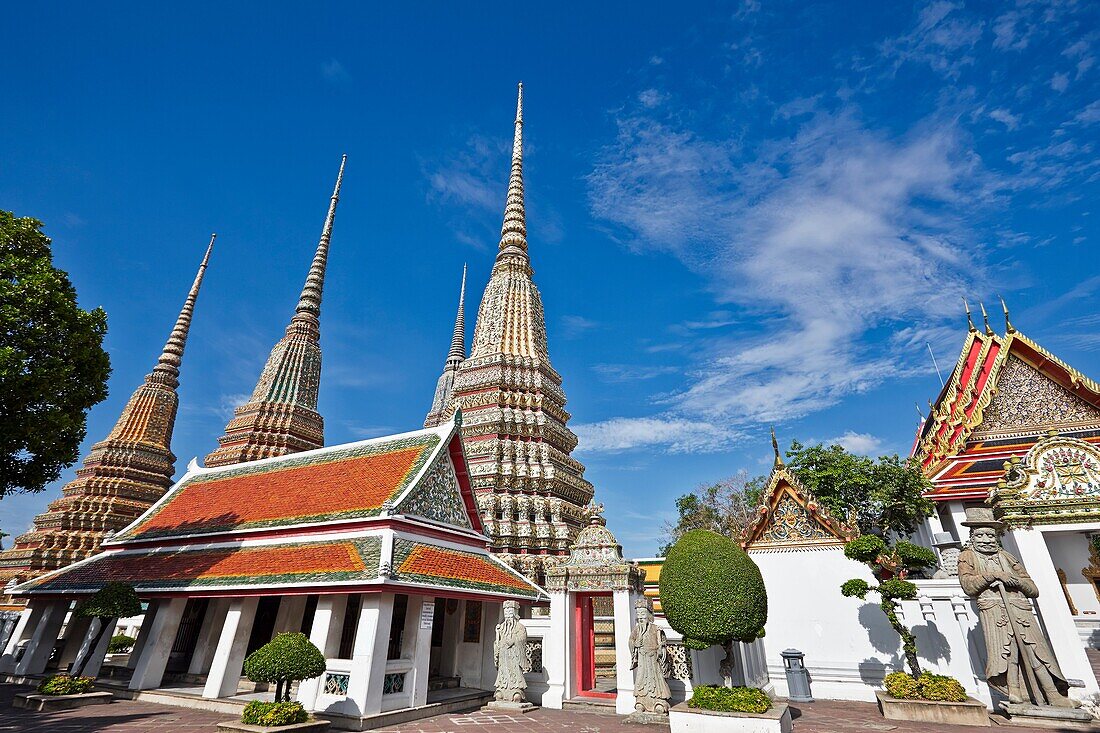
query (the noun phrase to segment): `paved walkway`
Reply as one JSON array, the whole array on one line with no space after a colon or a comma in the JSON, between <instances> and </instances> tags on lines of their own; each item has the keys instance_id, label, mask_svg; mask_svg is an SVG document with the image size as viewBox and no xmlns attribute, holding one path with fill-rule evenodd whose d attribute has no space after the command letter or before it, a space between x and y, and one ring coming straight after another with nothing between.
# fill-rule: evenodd
<instances>
[{"instance_id":1,"label":"paved walkway","mask_svg":"<svg viewBox=\"0 0 1100 733\"><path fill-rule=\"evenodd\" d=\"M10 704L15 693L30 689L0 683L0 732L53 733L138 733L144 731L159 733L213 733L215 723L228 717L217 713L122 700L108 704L49 714L13 709ZM508 716L481 712L443 715L384 730L380 733L594 733L660 733L665 728L654 726L624 726L619 717L585 712L538 710L526 716ZM820 701L809 704L797 704L794 725L795 733L837 733L887 731L902 733L973 733L980 728L899 723L883 720L875 704L831 701ZM1033 729L1013 727L1006 729L1023 733Z\"/></svg>"}]
</instances>

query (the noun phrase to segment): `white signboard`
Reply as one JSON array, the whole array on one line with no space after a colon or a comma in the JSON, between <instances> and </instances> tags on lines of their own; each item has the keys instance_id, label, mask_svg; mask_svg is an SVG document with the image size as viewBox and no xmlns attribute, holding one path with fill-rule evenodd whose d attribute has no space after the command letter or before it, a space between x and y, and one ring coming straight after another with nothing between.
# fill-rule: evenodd
<instances>
[{"instance_id":1,"label":"white signboard","mask_svg":"<svg viewBox=\"0 0 1100 733\"><path fill-rule=\"evenodd\" d=\"M435 609L435 601L429 601L422 604L420 619L420 629L432 629Z\"/></svg>"}]
</instances>

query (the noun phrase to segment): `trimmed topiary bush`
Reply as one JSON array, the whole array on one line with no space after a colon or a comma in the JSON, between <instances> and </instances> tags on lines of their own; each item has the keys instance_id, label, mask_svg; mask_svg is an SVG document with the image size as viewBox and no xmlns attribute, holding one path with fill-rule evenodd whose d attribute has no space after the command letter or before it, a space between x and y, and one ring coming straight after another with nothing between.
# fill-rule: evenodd
<instances>
[{"instance_id":1,"label":"trimmed topiary bush","mask_svg":"<svg viewBox=\"0 0 1100 733\"><path fill-rule=\"evenodd\" d=\"M758 688L737 687L699 686L693 689L693 696L688 702L689 707L706 710L722 712L740 712L761 714L770 709L772 704L768 695Z\"/></svg>"},{"instance_id":2,"label":"trimmed topiary bush","mask_svg":"<svg viewBox=\"0 0 1100 733\"><path fill-rule=\"evenodd\" d=\"M97 649L105 634L110 633L113 629L115 619L135 616L143 612L134 587L126 583L113 581L107 583L97 592L77 605L73 614L100 620L100 627L86 654L74 664L71 673L76 677L87 665L91 650Z\"/></svg>"},{"instance_id":3,"label":"trimmed topiary bush","mask_svg":"<svg viewBox=\"0 0 1100 733\"><path fill-rule=\"evenodd\" d=\"M669 624L683 636L683 643L690 648L705 649L712 645L722 645L727 653L721 669L728 688L732 683L732 641L751 642L761 636L767 619L767 595L759 568L741 547L722 535L706 530L695 530L686 533L670 548L660 575L660 595L662 607Z\"/></svg>"},{"instance_id":4,"label":"trimmed topiary bush","mask_svg":"<svg viewBox=\"0 0 1100 733\"><path fill-rule=\"evenodd\" d=\"M113 654L123 653L131 650L136 642L136 638L123 634L117 634L109 640L107 651Z\"/></svg>"},{"instance_id":5,"label":"trimmed topiary bush","mask_svg":"<svg viewBox=\"0 0 1100 733\"><path fill-rule=\"evenodd\" d=\"M246 706L242 714L241 721L247 724L274 727L306 722L308 718L308 713L300 702L275 701L277 702L251 701Z\"/></svg>"},{"instance_id":6,"label":"trimmed topiary bush","mask_svg":"<svg viewBox=\"0 0 1100 733\"><path fill-rule=\"evenodd\" d=\"M82 694L90 691L95 680L90 677L75 677L65 674L55 674L44 679L37 688L38 693L57 696L66 695Z\"/></svg>"},{"instance_id":7,"label":"trimmed topiary bush","mask_svg":"<svg viewBox=\"0 0 1100 733\"><path fill-rule=\"evenodd\" d=\"M965 702L969 698L964 687L952 677L924 672L918 678L901 671L886 675L884 683L887 693L896 698L903 699L917 699L933 701L960 702Z\"/></svg>"},{"instance_id":8,"label":"trimmed topiary bush","mask_svg":"<svg viewBox=\"0 0 1100 733\"><path fill-rule=\"evenodd\" d=\"M276 683L275 701L279 702L288 699L292 682L318 677L326 671L326 661L324 655L303 633L279 633L272 640L249 655L244 661L243 670L246 676L253 682Z\"/></svg>"}]
</instances>

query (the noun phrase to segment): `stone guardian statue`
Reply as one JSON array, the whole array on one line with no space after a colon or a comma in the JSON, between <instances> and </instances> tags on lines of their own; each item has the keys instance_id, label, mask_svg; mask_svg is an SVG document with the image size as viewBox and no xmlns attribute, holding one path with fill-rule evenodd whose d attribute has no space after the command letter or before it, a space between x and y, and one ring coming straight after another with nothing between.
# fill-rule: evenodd
<instances>
[{"instance_id":1,"label":"stone guardian statue","mask_svg":"<svg viewBox=\"0 0 1100 733\"><path fill-rule=\"evenodd\" d=\"M494 643L494 660L497 670L495 685L495 700L504 703L525 704L527 684L523 673L530 670L526 654L527 633L525 628L519 620L519 605L517 601L510 600L503 603L503 619L496 627Z\"/></svg>"},{"instance_id":2,"label":"stone guardian statue","mask_svg":"<svg viewBox=\"0 0 1100 733\"><path fill-rule=\"evenodd\" d=\"M1068 697L1068 684L1058 665L1032 609L1031 599L1038 597L1038 589L1019 561L1001 547L1000 534L1006 525L994 518L992 509L985 507L966 508L967 521L961 523L970 529L970 543L958 557L958 578L963 591L976 602L987 651L986 676L988 684L1009 698L1005 710L1011 714L1029 714L1025 708L1032 706L1074 708L1080 705Z\"/></svg>"},{"instance_id":3,"label":"stone guardian statue","mask_svg":"<svg viewBox=\"0 0 1100 733\"><path fill-rule=\"evenodd\" d=\"M631 654L631 666L635 671L635 710L642 713L668 714L670 691L665 678L668 662L665 633L655 624L653 614L649 601L643 597L635 602L635 615L636 621L629 638L629 646Z\"/></svg>"}]
</instances>

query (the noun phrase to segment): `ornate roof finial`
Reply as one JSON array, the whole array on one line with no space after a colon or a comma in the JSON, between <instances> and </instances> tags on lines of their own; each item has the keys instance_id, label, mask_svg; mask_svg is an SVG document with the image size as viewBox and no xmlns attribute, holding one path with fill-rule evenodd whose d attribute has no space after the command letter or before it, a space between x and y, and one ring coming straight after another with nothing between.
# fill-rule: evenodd
<instances>
[{"instance_id":1,"label":"ornate roof finial","mask_svg":"<svg viewBox=\"0 0 1100 733\"><path fill-rule=\"evenodd\" d=\"M453 333L451 348L447 358L447 362L460 362L466 358L465 341L464 300L465 293L467 269L467 265L464 264L460 290L460 296Z\"/></svg>"},{"instance_id":2,"label":"ornate roof finial","mask_svg":"<svg viewBox=\"0 0 1100 733\"><path fill-rule=\"evenodd\" d=\"M995 333L989 324L988 315L984 307L984 303L980 302L979 304L981 313L983 318L985 330L986 335L991 336L995 335Z\"/></svg>"},{"instance_id":3,"label":"ornate roof finial","mask_svg":"<svg viewBox=\"0 0 1100 733\"><path fill-rule=\"evenodd\" d=\"M976 333L977 329L973 322L971 315L971 311L965 297L963 299L964 307L967 319L969 332Z\"/></svg>"},{"instance_id":4,"label":"ornate roof finial","mask_svg":"<svg viewBox=\"0 0 1100 733\"><path fill-rule=\"evenodd\" d=\"M1004 315L1007 334L1012 334L1017 331L1010 321L1009 311L1006 303L1003 297L998 296L1001 303Z\"/></svg>"},{"instance_id":5,"label":"ornate roof finial","mask_svg":"<svg viewBox=\"0 0 1100 733\"><path fill-rule=\"evenodd\" d=\"M526 259L527 246L522 165L523 143L523 86L521 81L518 86L517 109L515 123L511 170L497 261L509 255L521 255Z\"/></svg>"},{"instance_id":6,"label":"ornate roof finial","mask_svg":"<svg viewBox=\"0 0 1100 733\"><path fill-rule=\"evenodd\" d=\"M771 427L771 440L775 458L775 467L780 468L784 467L784 463L782 459L778 444L774 427Z\"/></svg>"},{"instance_id":7,"label":"ornate roof finial","mask_svg":"<svg viewBox=\"0 0 1100 733\"><path fill-rule=\"evenodd\" d=\"M194 308L215 241L216 233L212 235L194 280L176 322L152 373L147 377L147 381L161 379L173 387L178 386L178 376L193 314Z\"/></svg>"},{"instance_id":8,"label":"ornate roof finial","mask_svg":"<svg viewBox=\"0 0 1100 733\"><path fill-rule=\"evenodd\" d=\"M315 325L319 324L319 319L325 273L334 220L347 157L346 153L342 158L336 182L316 252L300 296L292 322L306 321Z\"/></svg>"}]
</instances>

